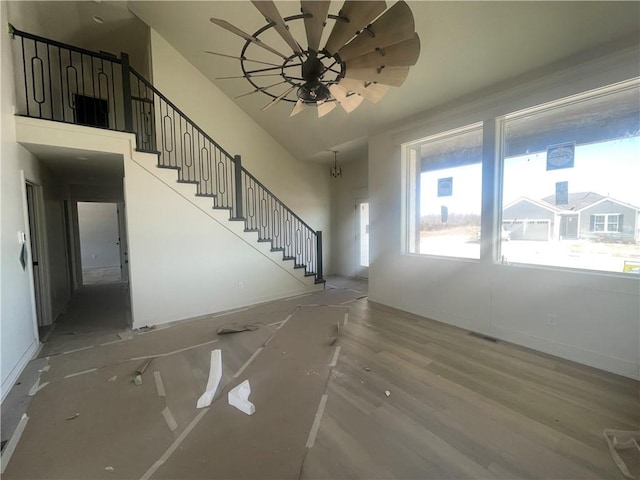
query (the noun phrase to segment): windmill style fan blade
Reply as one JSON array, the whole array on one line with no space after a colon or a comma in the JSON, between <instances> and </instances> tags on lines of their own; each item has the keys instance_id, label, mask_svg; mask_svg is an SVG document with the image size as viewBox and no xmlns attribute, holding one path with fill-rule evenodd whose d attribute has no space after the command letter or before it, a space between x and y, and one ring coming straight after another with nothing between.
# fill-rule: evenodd
<instances>
[{"instance_id":1,"label":"windmill style fan blade","mask_svg":"<svg viewBox=\"0 0 640 480\"><path fill-rule=\"evenodd\" d=\"M340 11L340 16L348 19L350 22L346 22L337 20L335 23L325 47L325 48L332 56L361 30L386 9L386 3L384 0L374 1L362 1L346 0Z\"/></svg>"},{"instance_id":2,"label":"windmill style fan blade","mask_svg":"<svg viewBox=\"0 0 640 480\"><path fill-rule=\"evenodd\" d=\"M274 23L274 28L283 39L292 49L296 53L302 53L302 50L290 32L285 23L273 1L261 0L252 0L253 5L257 8L267 21Z\"/></svg>"},{"instance_id":3,"label":"windmill style fan blade","mask_svg":"<svg viewBox=\"0 0 640 480\"><path fill-rule=\"evenodd\" d=\"M237 79L251 77L251 78L256 77L261 77L278 76L281 74L279 73L264 74L262 73L254 74L248 73L247 75L233 76L219 77L215 77L214 80L220 80Z\"/></svg>"},{"instance_id":4,"label":"windmill style fan blade","mask_svg":"<svg viewBox=\"0 0 640 480\"><path fill-rule=\"evenodd\" d=\"M295 105L290 114L290 118L294 116L303 110L305 106L304 102L301 101L303 100L298 100Z\"/></svg>"},{"instance_id":5,"label":"windmill style fan blade","mask_svg":"<svg viewBox=\"0 0 640 480\"><path fill-rule=\"evenodd\" d=\"M318 117L322 117L326 115L333 110L336 106L336 102L323 102L317 104Z\"/></svg>"},{"instance_id":6,"label":"windmill style fan blade","mask_svg":"<svg viewBox=\"0 0 640 480\"><path fill-rule=\"evenodd\" d=\"M240 98L251 95L255 93L264 91L276 86L280 85L284 83L288 83L286 81L282 81L277 83L263 87L260 87L251 91L234 97L235 99Z\"/></svg>"},{"instance_id":7,"label":"windmill style fan blade","mask_svg":"<svg viewBox=\"0 0 640 480\"><path fill-rule=\"evenodd\" d=\"M303 14L311 14L312 16L304 19L305 28L308 42L308 46L310 50L318 51L325 22L327 17L330 4L330 1L324 1L312 0L310 1L301 1L301 10Z\"/></svg>"},{"instance_id":8,"label":"windmill style fan blade","mask_svg":"<svg viewBox=\"0 0 640 480\"><path fill-rule=\"evenodd\" d=\"M328 87L333 97L339 102L345 101L347 96L348 92L347 90L346 90L341 86L337 84L332 84Z\"/></svg>"},{"instance_id":9,"label":"windmill style fan blade","mask_svg":"<svg viewBox=\"0 0 640 480\"><path fill-rule=\"evenodd\" d=\"M338 84L347 90L355 92L361 95L367 100L373 103L377 103L385 95L388 90L388 86L374 83L369 83L359 80L344 78Z\"/></svg>"},{"instance_id":10,"label":"windmill style fan blade","mask_svg":"<svg viewBox=\"0 0 640 480\"><path fill-rule=\"evenodd\" d=\"M364 98L358 94L354 93L348 95L345 101L340 104L346 112L350 113L356 109L363 102Z\"/></svg>"},{"instance_id":11,"label":"windmill style fan blade","mask_svg":"<svg viewBox=\"0 0 640 480\"><path fill-rule=\"evenodd\" d=\"M280 67L281 65L276 64L262 61L239 57L212 51L203 51L206 53L214 55L219 56L240 60L248 61L252 62L271 66Z\"/></svg>"},{"instance_id":12,"label":"windmill style fan blade","mask_svg":"<svg viewBox=\"0 0 640 480\"><path fill-rule=\"evenodd\" d=\"M346 62L347 68L363 68L383 66L389 67L392 66L408 66L415 65L418 59L420 52L420 41L418 35L416 33L411 39L386 47L378 48L372 52L366 54L352 59Z\"/></svg>"},{"instance_id":13,"label":"windmill style fan blade","mask_svg":"<svg viewBox=\"0 0 640 480\"><path fill-rule=\"evenodd\" d=\"M281 57L287 61L288 57L262 42L262 41L250 35L231 24L223 20L214 18L210 18L211 22L255 44Z\"/></svg>"},{"instance_id":14,"label":"windmill style fan blade","mask_svg":"<svg viewBox=\"0 0 640 480\"><path fill-rule=\"evenodd\" d=\"M268 104L263 107L261 111L264 111L280 102L286 96L296 87L292 86L280 95L274 99Z\"/></svg>"},{"instance_id":15,"label":"windmill style fan blade","mask_svg":"<svg viewBox=\"0 0 640 480\"><path fill-rule=\"evenodd\" d=\"M336 84L329 85L329 89L334 98L337 100L345 111L345 112L350 113L354 110L360 105L363 100L363 97L354 93L348 96L348 91L341 86Z\"/></svg>"},{"instance_id":16,"label":"windmill style fan blade","mask_svg":"<svg viewBox=\"0 0 640 480\"><path fill-rule=\"evenodd\" d=\"M375 82L387 85L399 87L403 84L409 72L409 67L386 67L384 68L364 68L348 69L346 73L345 78Z\"/></svg>"},{"instance_id":17,"label":"windmill style fan blade","mask_svg":"<svg viewBox=\"0 0 640 480\"><path fill-rule=\"evenodd\" d=\"M398 1L373 23L368 29L375 34L372 36L368 31L363 31L359 34L349 43L338 51L340 58L345 62L351 59L372 51L378 48L389 46L410 39L413 35L415 31L415 22L411 11L408 5L403 1Z\"/></svg>"}]
</instances>

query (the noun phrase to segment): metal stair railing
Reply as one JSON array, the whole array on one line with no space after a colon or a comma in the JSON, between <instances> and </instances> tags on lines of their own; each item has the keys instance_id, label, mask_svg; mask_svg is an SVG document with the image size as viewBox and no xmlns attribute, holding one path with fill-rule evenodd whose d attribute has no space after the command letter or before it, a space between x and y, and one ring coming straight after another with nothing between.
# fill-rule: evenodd
<instances>
[{"instance_id":1,"label":"metal stair railing","mask_svg":"<svg viewBox=\"0 0 640 480\"><path fill-rule=\"evenodd\" d=\"M294 268L304 268L307 276L315 276L316 283L323 283L322 232L313 230L288 207L242 166L240 155L232 156L142 76L130 66L127 54L121 53L120 58L105 52L97 53L20 31L9 25L10 35L21 38L17 56L21 61L15 78L22 74L24 82L16 83L16 90L24 89L17 96L18 115L120 131L135 134L137 150L158 155L158 167L177 170L178 182L195 184L197 196L212 197L213 208L230 210L230 220L245 221L245 231L258 232L258 241L271 243L271 251L282 251L284 260L294 260Z\"/></svg>"}]
</instances>

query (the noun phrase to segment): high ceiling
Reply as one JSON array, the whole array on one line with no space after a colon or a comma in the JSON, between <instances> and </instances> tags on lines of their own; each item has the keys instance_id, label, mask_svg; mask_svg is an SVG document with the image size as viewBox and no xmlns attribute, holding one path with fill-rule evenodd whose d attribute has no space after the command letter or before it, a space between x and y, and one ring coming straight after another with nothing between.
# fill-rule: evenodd
<instances>
[{"instance_id":1,"label":"high ceiling","mask_svg":"<svg viewBox=\"0 0 640 480\"><path fill-rule=\"evenodd\" d=\"M392 88L378 104L364 103L350 115L338 108L319 119L314 108L307 108L295 117L289 117L293 104L283 102L265 111L260 110L272 99L260 93L236 99L236 104L299 159L307 161L332 159L331 150L339 150L348 156L366 154L367 136L404 119L551 63L635 33L637 43L640 20L640 2L451 2L410 1L421 43L421 56L402 87ZM215 80L220 77L241 75L240 62L233 59L208 55L205 49L238 57L245 40L209 22L210 17L221 18L251 34L266 24L262 16L249 1L217 2L129 1L129 8L168 41L230 98L252 91L253 87L244 79ZM298 1L275 2L283 17L300 13ZM303 21L291 22L291 31L300 44L305 41ZM259 48L251 47L251 58L273 61L274 55ZM285 43L274 34L272 42L274 47L290 52ZM328 20L321 45L325 42L334 21ZM332 2L330 13L337 14L343 2Z\"/></svg>"},{"instance_id":2,"label":"high ceiling","mask_svg":"<svg viewBox=\"0 0 640 480\"><path fill-rule=\"evenodd\" d=\"M259 93L235 99L236 104L295 156L299 160L329 162L334 158L329 150L339 150L340 161L367 156L367 137L405 120L417 118L433 109L467 96L481 95L484 89L604 45L640 44L640 1L614 2L571 1L567 2L409 1L421 41L421 56L400 88L391 87L379 104L365 102L350 115L338 107L323 118L318 118L315 109L309 108L294 117L289 117L293 104L284 102L262 111L271 98ZM210 17L223 19L251 34L266 24L264 18L249 1L94 1L72 2L19 2L22 20L17 28L87 48L129 52L140 70L147 63L144 26L131 12L160 34L231 99L254 89L245 79L215 80L220 77L234 76L242 74L238 60L206 54L205 49L235 56L239 56L245 40L209 22ZM299 1L276 1L276 5L283 17L300 13ZM290 23L292 35L306 48L306 39L303 21ZM273 54L251 46L246 55L259 60L274 61ZM275 34L266 38L277 48L289 53L289 47ZM334 22L328 19L321 44L325 43ZM343 2L337 1L331 3L330 14L337 14ZM104 22L97 25L93 16L101 16Z\"/></svg>"}]
</instances>

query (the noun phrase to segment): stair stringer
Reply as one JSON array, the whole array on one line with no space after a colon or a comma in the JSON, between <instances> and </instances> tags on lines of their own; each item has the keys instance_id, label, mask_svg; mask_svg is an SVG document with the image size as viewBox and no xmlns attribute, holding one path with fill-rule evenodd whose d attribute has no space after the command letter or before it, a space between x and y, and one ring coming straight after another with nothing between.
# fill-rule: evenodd
<instances>
[{"instance_id":1,"label":"stair stringer","mask_svg":"<svg viewBox=\"0 0 640 480\"><path fill-rule=\"evenodd\" d=\"M245 231L245 221L229 219L230 214L228 209L213 209L213 199L209 197L200 197L195 194L195 185L191 183L181 183L176 180L176 170L157 168L157 155L141 152L133 151L131 160L172 190L234 235L241 241L267 258L279 268L285 271L296 279L309 289L316 290L323 288L321 284L315 284L315 275L305 275L305 268L295 268L294 260L285 260L281 251L271 251L271 242L258 242L258 232L252 231Z\"/></svg>"}]
</instances>

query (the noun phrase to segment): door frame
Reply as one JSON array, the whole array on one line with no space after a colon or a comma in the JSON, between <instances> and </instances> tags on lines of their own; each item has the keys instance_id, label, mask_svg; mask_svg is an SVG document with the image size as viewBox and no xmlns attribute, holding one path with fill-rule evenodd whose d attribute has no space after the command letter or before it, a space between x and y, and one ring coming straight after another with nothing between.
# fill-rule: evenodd
<instances>
[{"instance_id":1,"label":"door frame","mask_svg":"<svg viewBox=\"0 0 640 480\"><path fill-rule=\"evenodd\" d=\"M116 214L119 242L118 242L121 278L117 283L123 282L128 283L128 262L124 263L128 256L126 238L126 229L125 204L122 200L102 199L84 199L76 198L71 201L71 219L72 223L73 253L73 265L74 277L76 288L84 286L83 278L79 221L78 207L78 203L95 203L112 204L116 206Z\"/></svg>"},{"instance_id":2,"label":"door frame","mask_svg":"<svg viewBox=\"0 0 640 480\"><path fill-rule=\"evenodd\" d=\"M128 253L128 248L126 224L125 202L121 201L116 203L117 209L118 226L119 244L120 250L121 282L129 283Z\"/></svg>"},{"instance_id":3,"label":"door frame","mask_svg":"<svg viewBox=\"0 0 640 480\"><path fill-rule=\"evenodd\" d=\"M361 254L361 240L360 235L361 213L360 205L365 203L369 206L369 202L368 198L355 198L355 203L354 207L355 211L355 243L354 268L355 276L359 278L368 278L369 272L369 266L362 266L360 262ZM370 213L369 215L369 221L370 219Z\"/></svg>"},{"instance_id":4,"label":"door frame","mask_svg":"<svg viewBox=\"0 0 640 480\"><path fill-rule=\"evenodd\" d=\"M43 188L38 182L27 178L23 170L21 173L21 180L23 200L23 213L26 243L28 254L28 269L33 316L34 335L39 339L38 327L51 325L53 321L51 311L49 275L49 264L46 229ZM32 243L37 249L38 267L39 271L37 277L34 273ZM29 197L27 191L31 187L31 207L33 211L33 220L35 224L35 235L33 235L31 223Z\"/></svg>"}]
</instances>

